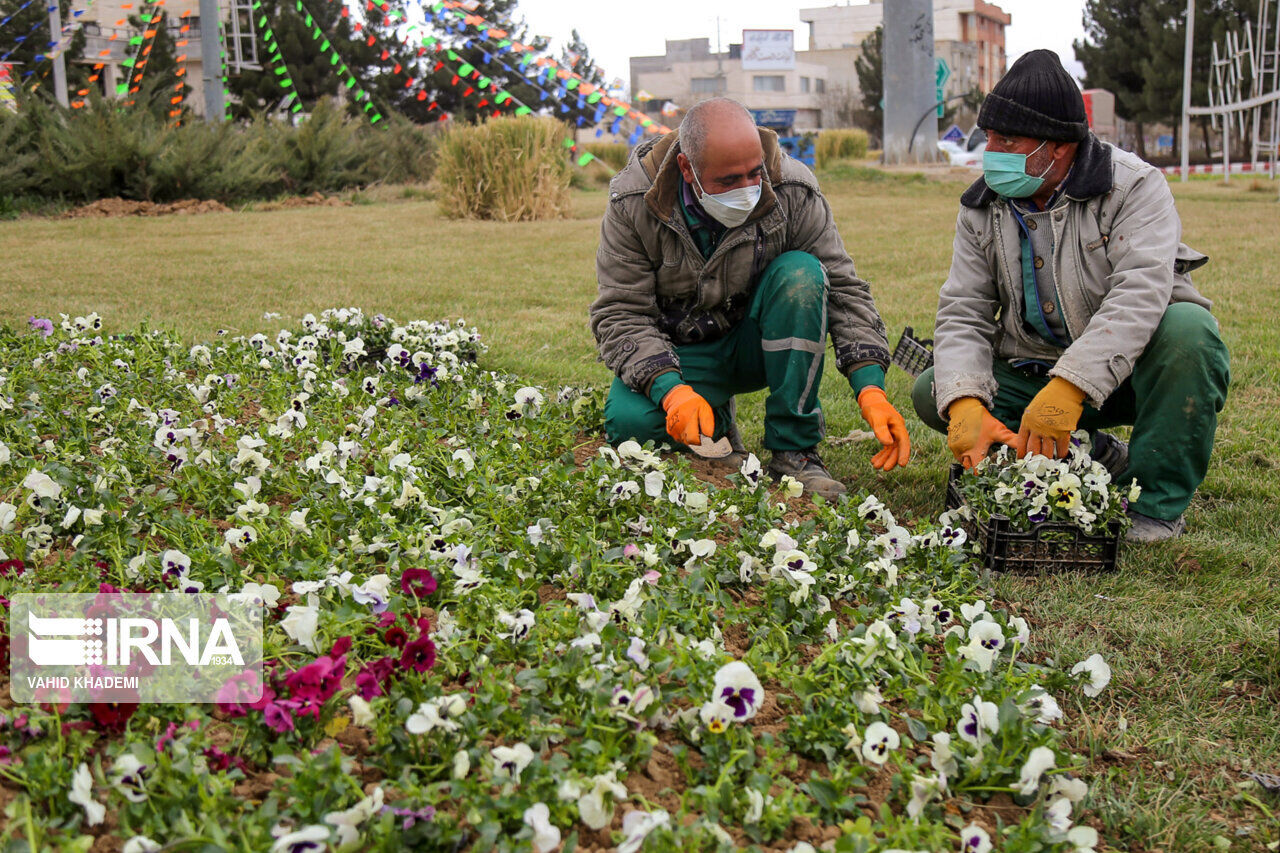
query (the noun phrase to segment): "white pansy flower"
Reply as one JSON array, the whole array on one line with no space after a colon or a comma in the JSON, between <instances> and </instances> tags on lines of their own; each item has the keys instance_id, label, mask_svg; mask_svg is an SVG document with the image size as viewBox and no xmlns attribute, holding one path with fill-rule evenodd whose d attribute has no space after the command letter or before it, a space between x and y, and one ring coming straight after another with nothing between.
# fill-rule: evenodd
<instances>
[{"instance_id":1,"label":"white pansy flower","mask_svg":"<svg viewBox=\"0 0 1280 853\"><path fill-rule=\"evenodd\" d=\"M465 472L471 472L475 467L475 462L474 457L469 449L463 448L454 451L451 458L456 461L460 462Z\"/></svg>"},{"instance_id":2,"label":"white pansy flower","mask_svg":"<svg viewBox=\"0 0 1280 853\"><path fill-rule=\"evenodd\" d=\"M348 698L348 704L352 714L352 720L355 725L363 727L367 727L373 725L376 721L376 717L369 703L358 694L354 694Z\"/></svg>"},{"instance_id":3,"label":"white pansy flower","mask_svg":"<svg viewBox=\"0 0 1280 853\"><path fill-rule=\"evenodd\" d=\"M549 853L557 848L561 841L561 831L550 822L550 814L548 806L541 801L526 809L523 814L523 821L533 832L532 845L535 853Z\"/></svg>"},{"instance_id":4,"label":"white pansy flower","mask_svg":"<svg viewBox=\"0 0 1280 853\"><path fill-rule=\"evenodd\" d=\"M67 797L73 804L81 806L85 810L86 824L92 826L102 823L105 817L106 806L92 798L92 777L86 763L81 763L73 775L71 790Z\"/></svg>"},{"instance_id":5,"label":"white pansy flower","mask_svg":"<svg viewBox=\"0 0 1280 853\"><path fill-rule=\"evenodd\" d=\"M286 832L278 836L271 848L271 853L318 853L328 849L331 833L328 828L318 825L309 825L300 829Z\"/></svg>"},{"instance_id":6,"label":"white pansy flower","mask_svg":"<svg viewBox=\"0 0 1280 853\"><path fill-rule=\"evenodd\" d=\"M691 556L685 561L684 568L690 568L696 563L710 558L715 552L717 548L717 543L711 539L699 539L688 543L689 551Z\"/></svg>"},{"instance_id":7,"label":"white pansy flower","mask_svg":"<svg viewBox=\"0 0 1280 853\"><path fill-rule=\"evenodd\" d=\"M627 788L616 779L619 764L607 773L596 775L590 780L589 787L578 799L578 807L581 821L592 830L599 830L609 825L613 820L614 806L606 803L606 796L610 795L617 800L625 800L628 796Z\"/></svg>"},{"instance_id":8,"label":"white pansy flower","mask_svg":"<svg viewBox=\"0 0 1280 853\"><path fill-rule=\"evenodd\" d=\"M973 662L980 672L989 672L1005 641L1003 630L996 622L983 620L971 624L969 630L969 643L959 649L958 653L963 657Z\"/></svg>"},{"instance_id":9,"label":"white pansy flower","mask_svg":"<svg viewBox=\"0 0 1280 853\"><path fill-rule=\"evenodd\" d=\"M470 757L468 752L463 749L459 749L454 756L452 764L452 778L458 780L464 779L469 774L470 768Z\"/></svg>"},{"instance_id":10,"label":"white pansy flower","mask_svg":"<svg viewBox=\"0 0 1280 853\"><path fill-rule=\"evenodd\" d=\"M518 742L512 747L499 746L492 749L491 754L493 762L492 775L495 781L518 781L524 770L534 758L534 753L528 745L522 742Z\"/></svg>"},{"instance_id":11,"label":"white pansy flower","mask_svg":"<svg viewBox=\"0 0 1280 853\"><path fill-rule=\"evenodd\" d=\"M877 721L870 724L865 731L861 748L862 757L866 760L877 765L882 765L886 762L889 752L897 749L900 745L900 737L896 731L882 721Z\"/></svg>"},{"instance_id":12,"label":"white pansy flower","mask_svg":"<svg viewBox=\"0 0 1280 853\"><path fill-rule=\"evenodd\" d=\"M879 686L874 684L863 690L854 690L851 697L856 707L863 713L869 715L878 715L883 699Z\"/></svg>"},{"instance_id":13,"label":"white pansy flower","mask_svg":"<svg viewBox=\"0 0 1280 853\"><path fill-rule=\"evenodd\" d=\"M142 763L137 757L130 753L123 753L113 762L110 774L112 783L121 794L132 803L140 803L146 801L147 795L145 788L146 779L149 774L149 766Z\"/></svg>"},{"instance_id":14,"label":"white pansy flower","mask_svg":"<svg viewBox=\"0 0 1280 853\"><path fill-rule=\"evenodd\" d=\"M735 661L720 668L716 673L712 701L728 706L733 712L733 721L742 722L753 718L764 702L764 691L761 683L745 662Z\"/></svg>"},{"instance_id":15,"label":"white pansy flower","mask_svg":"<svg viewBox=\"0 0 1280 853\"><path fill-rule=\"evenodd\" d=\"M185 576L189 572L191 565L190 557L178 550L171 549L163 552L160 558L161 568L164 575L175 577Z\"/></svg>"},{"instance_id":16,"label":"white pansy flower","mask_svg":"<svg viewBox=\"0 0 1280 853\"><path fill-rule=\"evenodd\" d=\"M1088 675L1088 683L1084 685L1083 690L1086 696L1097 697L1109 683L1112 675L1110 667L1100 654L1095 653L1084 661L1078 663L1071 669L1071 674L1075 675L1083 672Z\"/></svg>"},{"instance_id":17,"label":"white pansy flower","mask_svg":"<svg viewBox=\"0 0 1280 853\"><path fill-rule=\"evenodd\" d=\"M947 788L946 776L929 777L921 776L914 776L911 781L911 797L906 809L909 817L916 820L931 801L942 798Z\"/></svg>"},{"instance_id":18,"label":"white pansy flower","mask_svg":"<svg viewBox=\"0 0 1280 853\"><path fill-rule=\"evenodd\" d=\"M962 706L958 732L961 739L969 743L980 747L990 742L990 736L999 730L998 706L993 703L982 700L978 695L972 703L966 703Z\"/></svg>"},{"instance_id":19,"label":"white pansy flower","mask_svg":"<svg viewBox=\"0 0 1280 853\"><path fill-rule=\"evenodd\" d=\"M500 623L509 630L498 635L501 638L519 641L526 639L535 624L535 616L533 612L527 609L522 609L513 614L499 610L497 616Z\"/></svg>"},{"instance_id":20,"label":"white pansy flower","mask_svg":"<svg viewBox=\"0 0 1280 853\"><path fill-rule=\"evenodd\" d=\"M162 845L147 836L138 835L132 837L125 842L120 853L156 853L162 849Z\"/></svg>"},{"instance_id":21,"label":"white pansy flower","mask_svg":"<svg viewBox=\"0 0 1280 853\"><path fill-rule=\"evenodd\" d=\"M26 488L37 498L55 500L61 495L62 486L46 474L34 468L27 475L22 484Z\"/></svg>"},{"instance_id":22,"label":"white pansy flower","mask_svg":"<svg viewBox=\"0 0 1280 853\"><path fill-rule=\"evenodd\" d=\"M1034 748L1021 769L1019 781L1012 786L1014 790L1025 796L1032 796L1038 791L1042 776L1048 771L1054 768L1056 760L1053 750L1047 747L1042 746Z\"/></svg>"},{"instance_id":23,"label":"white pansy flower","mask_svg":"<svg viewBox=\"0 0 1280 853\"><path fill-rule=\"evenodd\" d=\"M652 812L634 810L627 813L623 818L622 829L625 837L617 849L617 853L639 853L647 836L656 829L670 824L670 814L664 810L659 810Z\"/></svg>"},{"instance_id":24,"label":"white pansy flower","mask_svg":"<svg viewBox=\"0 0 1280 853\"><path fill-rule=\"evenodd\" d=\"M789 475L783 475L779 481L779 486L785 498L798 499L803 493L804 489L802 483Z\"/></svg>"},{"instance_id":25,"label":"white pansy flower","mask_svg":"<svg viewBox=\"0 0 1280 853\"><path fill-rule=\"evenodd\" d=\"M1050 796L1061 796L1073 803L1077 803L1084 799L1088 792L1088 785L1082 779L1070 778L1064 775L1056 775L1051 778L1049 790Z\"/></svg>"},{"instance_id":26,"label":"white pansy flower","mask_svg":"<svg viewBox=\"0 0 1280 853\"><path fill-rule=\"evenodd\" d=\"M1062 718L1063 714L1061 708L1055 699L1047 693L1042 692L1030 698L1020 706L1023 712L1028 715L1034 715L1038 723L1045 725L1051 724Z\"/></svg>"},{"instance_id":27,"label":"white pansy flower","mask_svg":"<svg viewBox=\"0 0 1280 853\"><path fill-rule=\"evenodd\" d=\"M291 605L287 610L286 615L280 622L281 628L296 642L314 653L318 652L315 640L315 635L318 625L319 607L310 605Z\"/></svg>"},{"instance_id":28,"label":"white pansy flower","mask_svg":"<svg viewBox=\"0 0 1280 853\"><path fill-rule=\"evenodd\" d=\"M960 833L961 843L959 849L960 853L989 853L993 848L989 834L979 826L972 823L962 829Z\"/></svg>"},{"instance_id":29,"label":"white pansy flower","mask_svg":"<svg viewBox=\"0 0 1280 853\"><path fill-rule=\"evenodd\" d=\"M349 809L327 813L323 821L335 827L337 834L337 851L354 850L360 839L359 827L382 811L384 800L384 791L380 785L374 791Z\"/></svg>"},{"instance_id":30,"label":"white pansy flower","mask_svg":"<svg viewBox=\"0 0 1280 853\"><path fill-rule=\"evenodd\" d=\"M1090 826L1079 825L1071 828L1067 833L1067 842L1075 846L1075 853L1094 853L1099 842L1098 832Z\"/></svg>"},{"instance_id":31,"label":"white pansy flower","mask_svg":"<svg viewBox=\"0 0 1280 853\"><path fill-rule=\"evenodd\" d=\"M954 776L958 771L958 764L951 749L951 735L946 732L935 732L931 737L933 748L930 762L932 767L944 778Z\"/></svg>"}]
</instances>

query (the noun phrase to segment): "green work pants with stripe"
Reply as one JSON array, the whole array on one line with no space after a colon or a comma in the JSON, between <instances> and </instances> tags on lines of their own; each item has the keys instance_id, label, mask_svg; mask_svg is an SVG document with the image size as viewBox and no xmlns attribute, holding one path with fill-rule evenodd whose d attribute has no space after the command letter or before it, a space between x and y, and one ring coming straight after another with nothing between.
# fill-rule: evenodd
<instances>
[{"instance_id":1,"label":"green work pants with stripe","mask_svg":"<svg viewBox=\"0 0 1280 853\"><path fill-rule=\"evenodd\" d=\"M1116 480L1123 483L1135 478L1143 490L1132 510L1156 519L1173 520L1183 513L1206 474L1213 447L1218 412L1222 411L1229 383L1229 357L1214 318L1205 308L1192 303L1170 304L1130 377L1109 396L1100 410L1086 404L1078 428L1092 430L1132 424L1129 466ZM1049 381L1049 376L1034 376L997 359L992 368L998 387L990 412L1016 433L1026 406ZM947 426L937 412L932 367L920 375L913 389L913 403L922 422L945 434Z\"/></svg>"},{"instance_id":2,"label":"green work pants with stripe","mask_svg":"<svg viewBox=\"0 0 1280 853\"><path fill-rule=\"evenodd\" d=\"M683 380L708 401L715 414L715 438L723 437L732 424L731 402L736 394L766 389L764 446L773 450L803 450L816 446L824 434L824 423L818 397L827 328L827 279L820 262L811 254L792 250L777 257L765 269L753 293L746 318L726 336L715 341L675 347ZM615 378L605 404L605 429L608 440L615 444L628 439L677 445L666 431L666 415L660 405Z\"/></svg>"}]
</instances>

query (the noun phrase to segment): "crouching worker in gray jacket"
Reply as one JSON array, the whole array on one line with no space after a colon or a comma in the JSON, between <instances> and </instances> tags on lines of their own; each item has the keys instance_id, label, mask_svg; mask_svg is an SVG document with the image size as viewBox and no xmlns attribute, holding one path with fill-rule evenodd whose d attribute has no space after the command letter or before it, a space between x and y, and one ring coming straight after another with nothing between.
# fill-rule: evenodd
<instances>
[{"instance_id":1,"label":"crouching worker in gray jacket","mask_svg":"<svg viewBox=\"0 0 1280 853\"><path fill-rule=\"evenodd\" d=\"M1181 243L1181 223L1163 174L1135 156L1098 141L1088 129L1082 95L1053 52L1038 49L1019 58L984 101L977 123L988 133L983 176L962 195L950 273L941 290L935 330L935 367L922 374L912 392L917 413L928 425L945 432L955 458L970 468L998 441L1019 453L1065 457L1071 430L1094 430L1094 455L1119 481L1138 480L1143 493L1129 509L1132 541L1156 541L1181 535L1184 512L1206 473L1229 381L1228 355L1206 299L1193 288L1189 274L1208 260ZM1134 426L1130 446L1098 430L1123 423Z\"/></svg>"},{"instance_id":2,"label":"crouching worker in gray jacket","mask_svg":"<svg viewBox=\"0 0 1280 853\"><path fill-rule=\"evenodd\" d=\"M903 419L886 398L883 388L889 354L884 328L867 283L858 278L812 172L782 152L773 131L757 128L744 107L721 97L691 107L678 131L638 147L627 166L612 180L597 259L598 295L590 310L591 327L604 362L616 375L605 406L606 437L614 444L629 439L698 447L706 439L730 439L735 463L745 456L733 419L733 395L767 388L764 445L772 450L769 474L794 476L808 491L834 500L847 489L831 476L815 449L825 430L818 394L828 331L833 339L837 368L845 374L882 448L871 461L885 471L908 463L909 440Z\"/></svg>"}]
</instances>

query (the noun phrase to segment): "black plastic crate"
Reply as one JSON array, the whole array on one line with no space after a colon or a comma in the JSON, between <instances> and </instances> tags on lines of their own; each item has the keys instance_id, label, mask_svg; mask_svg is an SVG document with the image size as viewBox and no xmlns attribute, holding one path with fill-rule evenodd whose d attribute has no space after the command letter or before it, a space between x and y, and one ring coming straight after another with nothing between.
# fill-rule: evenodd
<instances>
[{"instance_id":1,"label":"black plastic crate","mask_svg":"<svg viewBox=\"0 0 1280 853\"><path fill-rule=\"evenodd\" d=\"M904 330L891 357L891 363L898 366L913 377L917 377L933 364L932 339L918 339L914 337L913 328L907 325Z\"/></svg>"},{"instance_id":2,"label":"black plastic crate","mask_svg":"<svg viewBox=\"0 0 1280 853\"><path fill-rule=\"evenodd\" d=\"M1105 533L1087 534L1076 525L1064 522L1042 522L1025 531L1016 530L1006 516L994 515L984 522L972 517L961 522L970 540L980 545L982 564L992 571L1031 574L1049 574L1066 571L1109 572L1116 569L1121 529L1120 521L1109 522ZM956 509L964 503L958 484L964 470L960 464L953 463L950 469L946 493L946 509Z\"/></svg>"}]
</instances>

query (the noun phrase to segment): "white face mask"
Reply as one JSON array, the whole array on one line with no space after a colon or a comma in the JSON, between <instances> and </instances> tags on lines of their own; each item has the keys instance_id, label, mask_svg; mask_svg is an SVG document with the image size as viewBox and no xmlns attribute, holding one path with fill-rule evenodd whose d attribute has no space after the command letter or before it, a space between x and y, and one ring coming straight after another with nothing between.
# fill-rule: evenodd
<instances>
[{"instance_id":1,"label":"white face mask","mask_svg":"<svg viewBox=\"0 0 1280 853\"><path fill-rule=\"evenodd\" d=\"M705 211L720 223L731 229L745 222L759 201L762 193L762 183L740 187L714 195L706 192L701 185L697 173L690 165L695 179L695 185L702 194L699 201Z\"/></svg>"}]
</instances>

